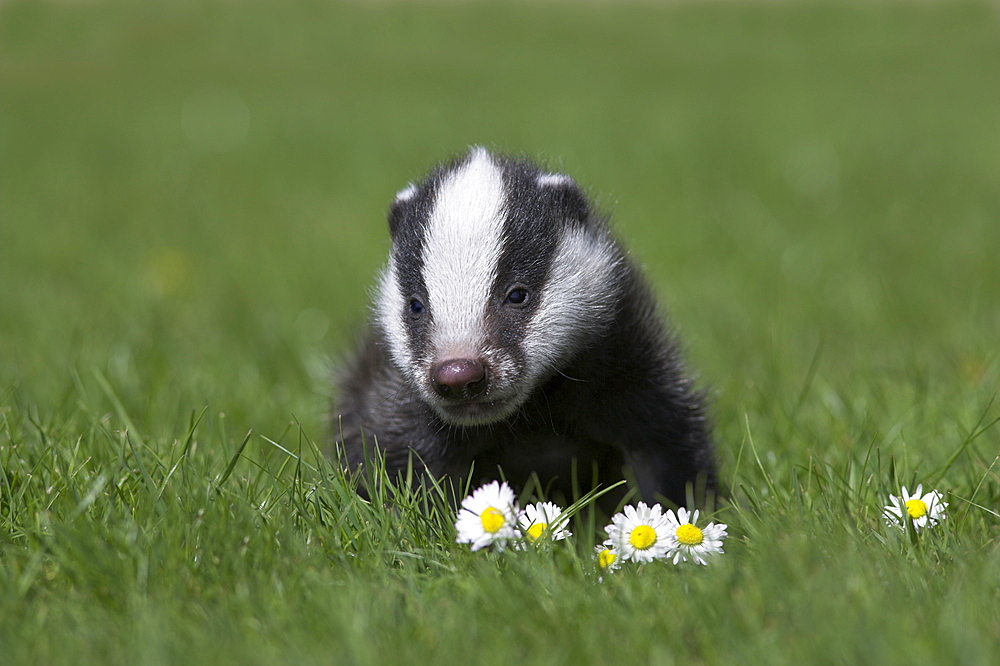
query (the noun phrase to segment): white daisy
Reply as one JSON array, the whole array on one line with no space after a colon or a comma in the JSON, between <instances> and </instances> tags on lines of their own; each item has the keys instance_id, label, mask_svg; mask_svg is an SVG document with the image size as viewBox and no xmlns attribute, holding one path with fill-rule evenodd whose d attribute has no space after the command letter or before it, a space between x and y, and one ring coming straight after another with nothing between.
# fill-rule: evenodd
<instances>
[{"instance_id":1,"label":"white daisy","mask_svg":"<svg viewBox=\"0 0 1000 666\"><path fill-rule=\"evenodd\" d=\"M906 520L904 514L909 516L915 530L926 527L932 527L947 517L946 511L948 503L943 501L943 495L936 490L922 494L922 484L918 484L913 496L909 494L906 487L902 487L902 496L898 497L890 495L891 505L886 505L883 509L883 514L887 524L904 528Z\"/></svg>"},{"instance_id":2,"label":"white daisy","mask_svg":"<svg viewBox=\"0 0 1000 666\"><path fill-rule=\"evenodd\" d=\"M608 534L611 549L623 559L639 562L648 562L662 557L666 554L668 546L669 527L658 503L650 507L640 501L637 506L626 506L621 513L615 514L612 518L612 523L605 528Z\"/></svg>"},{"instance_id":3,"label":"white daisy","mask_svg":"<svg viewBox=\"0 0 1000 666\"><path fill-rule=\"evenodd\" d=\"M616 571L621 565L621 559L618 553L613 549L610 539L595 547L595 552L599 568L602 573L610 573Z\"/></svg>"},{"instance_id":4,"label":"white daisy","mask_svg":"<svg viewBox=\"0 0 1000 666\"><path fill-rule=\"evenodd\" d=\"M571 532L565 527L567 521L562 518L562 510L556 505L550 502L539 502L535 504L526 506L519 516L518 522L520 528L528 542L535 542L544 535L548 539L554 541L564 539L571 536Z\"/></svg>"},{"instance_id":5,"label":"white daisy","mask_svg":"<svg viewBox=\"0 0 1000 666\"><path fill-rule=\"evenodd\" d=\"M722 541L727 535L727 525L710 523L703 528L696 527L699 511L697 510L690 514L685 508L679 508L676 515L669 509L666 514L666 519L669 524L668 548L667 559L671 559L674 564L690 560L703 565L707 564L707 560L716 554L723 553Z\"/></svg>"},{"instance_id":6,"label":"white daisy","mask_svg":"<svg viewBox=\"0 0 1000 666\"><path fill-rule=\"evenodd\" d=\"M516 528L518 510L513 491L507 484L495 481L476 490L462 501L462 507L458 514L455 526L458 533L456 543L471 543L471 550L475 551L492 544L502 548L507 540L519 538L520 534Z\"/></svg>"}]
</instances>

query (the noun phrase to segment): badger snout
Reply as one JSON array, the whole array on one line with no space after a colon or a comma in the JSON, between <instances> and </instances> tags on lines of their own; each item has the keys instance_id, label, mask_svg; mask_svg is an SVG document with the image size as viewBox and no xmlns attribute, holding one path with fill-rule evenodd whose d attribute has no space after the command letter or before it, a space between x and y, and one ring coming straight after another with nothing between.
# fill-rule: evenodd
<instances>
[{"instance_id":1,"label":"badger snout","mask_svg":"<svg viewBox=\"0 0 1000 666\"><path fill-rule=\"evenodd\" d=\"M485 364L479 360L467 358L442 360L431 367L432 384L437 394L443 398L456 399L467 399L475 397L483 393L487 386L487 369Z\"/></svg>"}]
</instances>

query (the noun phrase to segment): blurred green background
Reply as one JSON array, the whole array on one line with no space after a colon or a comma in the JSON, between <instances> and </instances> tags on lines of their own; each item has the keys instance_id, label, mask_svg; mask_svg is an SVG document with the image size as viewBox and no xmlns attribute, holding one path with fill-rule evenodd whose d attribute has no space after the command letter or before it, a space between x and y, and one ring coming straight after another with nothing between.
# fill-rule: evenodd
<instances>
[{"instance_id":1,"label":"blurred green background","mask_svg":"<svg viewBox=\"0 0 1000 666\"><path fill-rule=\"evenodd\" d=\"M165 2L0 0L0 653L15 662L176 663L197 654L201 661L327 663L336 645L358 663L427 663L443 654L498 663L514 653L555 664L635 653L654 663L720 663L741 654L751 663L988 663L997 646L997 538L1000 354L1000 5L993 1L711 2ZM384 213L396 190L470 144L530 155L577 178L608 213L661 294L701 384L709 389L724 478L734 489L726 558L704 576L679 579L667 567L597 588L579 559L478 559L440 537L448 518L400 521L329 483L327 513L357 518L357 535L313 523L311 489L286 486L289 459L264 438L292 445L298 429L323 444L331 368L356 339L388 241ZM931 482L952 493L948 528L914 548L883 526L878 508L904 483ZM233 452L252 427L243 458Z\"/></svg>"},{"instance_id":2,"label":"blurred green background","mask_svg":"<svg viewBox=\"0 0 1000 666\"><path fill-rule=\"evenodd\" d=\"M2 228L0 234L0 378L29 404L57 405L78 375L85 385L96 368L118 387L132 417L164 437L201 404L270 433L295 416L321 439L330 365L351 343L366 314L370 285L388 247L383 213L395 191L437 162L474 144L533 156L578 178L609 213L662 294L702 383L713 389L715 417L723 442L739 441L746 414L757 416L771 449L786 447L789 434L769 418L796 410L802 396L825 401L814 426L834 445L856 446L858 438L837 425L871 395L900 394L898 406L925 414L929 385L948 385L947 419L920 424L932 458L935 438L984 406L962 394L996 380L996 343L1000 324L1000 91L997 5L984 2L772 3L728 2L619 5L615 3L244 3L4 2L0 10ZM906 414L875 415L871 431L884 433Z\"/></svg>"}]
</instances>

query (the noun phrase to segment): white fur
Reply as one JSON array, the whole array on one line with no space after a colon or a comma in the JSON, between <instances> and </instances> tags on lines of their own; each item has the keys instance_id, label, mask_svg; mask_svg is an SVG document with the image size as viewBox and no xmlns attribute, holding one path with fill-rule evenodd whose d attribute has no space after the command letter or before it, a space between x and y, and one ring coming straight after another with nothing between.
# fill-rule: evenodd
<instances>
[{"instance_id":1,"label":"white fur","mask_svg":"<svg viewBox=\"0 0 1000 666\"><path fill-rule=\"evenodd\" d=\"M378 322L386 337L389 352L395 363L408 377L413 378L413 358L409 345L406 327L404 321L404 308L408 301L401 291L394 258L390 255L389 263L380 274L375 307L375 312Z\"/></svg>"},{"instance_id":2,"label":"white fur","mask_svg":"<svg viewBox=\"0 0 1000 666\"><path fill-rule=\"evenodd\" d=\"M419 189L413 184L411 183L397 193L395 198L396 202L404 202L413 198Z\"/></svg>"},{"instance_id":3,"label":"white fur","mask_svg":"<svg viewBox=\"0 0 1000 666\"><path fill-rule=\"evenodd\" d=\"M568 186L573 184L572 179L566 175L554 173L548 173L546 174L540 174L536 180L537 184L542 187L555 186Z\"/></svg>"},{"instance_id":4,"label":"white fur","mask_svg":"<svg viewBox=\"0 0 1000 666\"><path fill-rule=\"evenodd\" d=\"M578 349L582 336L592 334L603 323L611 320L610 312L617 300L618 281L614 275L618 261L611 245L607 239L583 228L570 228L560 240L540 305L528 326L523 344L529 358L527 371L532 381L547 370L557 366Z\"/></svg>"},{"instance_id":5,"label":"white fur","mask_svg":"<svg viewBox=\"0 0 1000 666\"><path fill-rule=\"evenodd\" d=\"M433 318L432 353L438 358L468 357L475 358L479 355L484 339L483 323L500 255L504 218L504 193L502 173L485 149L475 148L465 164L449 175L441 185L429 219L425 237L423 274L428 294L428 308Z\"/></svg>"}]
</instances>

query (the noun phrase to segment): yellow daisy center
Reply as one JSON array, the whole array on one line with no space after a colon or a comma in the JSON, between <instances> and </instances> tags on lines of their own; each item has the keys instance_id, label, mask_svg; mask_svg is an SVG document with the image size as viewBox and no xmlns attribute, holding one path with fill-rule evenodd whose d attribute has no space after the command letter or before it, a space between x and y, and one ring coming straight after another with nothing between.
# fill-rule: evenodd
<instances>
[{"instance_id":1,"label":"yellow daisy center","mask_svg":"<svg viewBox=\"0 0 1000 666\"><path fill-rule=\"evenodd\" d=\"M689 523L678 527L676 531L676 537L680 543L690 546L699 545L703 540L703 533L699 528Z\"/></svg>"},{"instance_id":2,"label":"yellow daisy center","mask_svg":"<svg viewBox=\"0 0 1000 666\"><path fill-rule=\"evenodd\" d=\"M629 538L629 543L635 548L639 550L646 550L656 543L656 533L654 529L647 525L639 525L631 531Z\"/></svg>"},{"instance_id":3,"label":"yellow daisy center","mask_svg":"<svg viewBox=\"0 0 1000 666\"><path fill-rule=\"evenodd\" d=\"M603 549L598 555L598 563L601 569L608 569L614 563L617 558L617 555L609 549Z\"/></svg>"},{"instance_id":4,"label":"yellow daisy center","mask_svg":"<svg viewBox=\"0 0 1000 666\"><path fill-rule=\"evenodd\" d=\"M541 522L536 522L527 529L527 534L529 541L533 542L537 540L547 528L547 523Z\"/></svg>"},{"instance_id":5,"label":"yellow daisy center","mask_svg":"<svg viewBox=\"0 0 1000 666\"><path fill-rule=\"evenodd\" d=\"M504 525L506 520L502 512L494 507L489 507L480 514L482 525L485 531L492 534L498 532Z\"/></svg>"},{"instance_id":6,"label":"yellow daisy center","mask_svg":"<svg viewBox=\"0 0 1000 666\"><path fill-rule=\"evenodd\" d=\"M919 499L915 498L907 501L905 504L908 514L915 519L920 518L926 515L928 508L926 503Z\"/></svg>"}]
</instances>

